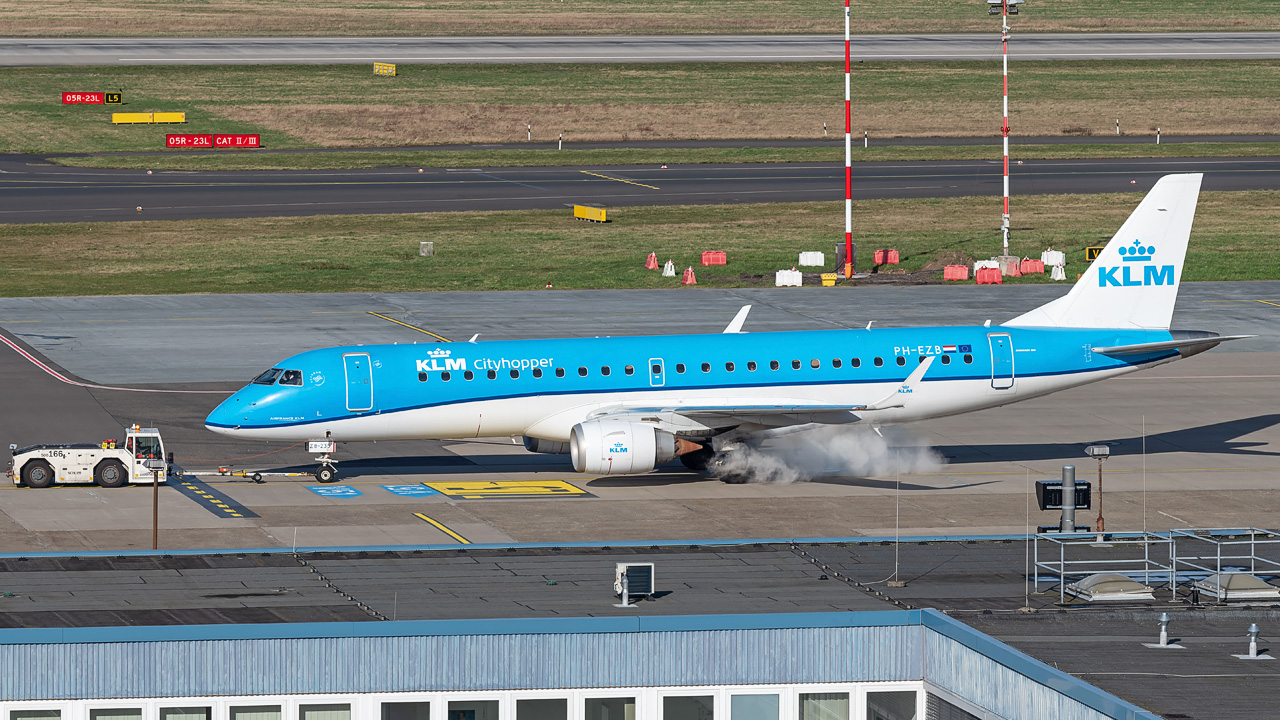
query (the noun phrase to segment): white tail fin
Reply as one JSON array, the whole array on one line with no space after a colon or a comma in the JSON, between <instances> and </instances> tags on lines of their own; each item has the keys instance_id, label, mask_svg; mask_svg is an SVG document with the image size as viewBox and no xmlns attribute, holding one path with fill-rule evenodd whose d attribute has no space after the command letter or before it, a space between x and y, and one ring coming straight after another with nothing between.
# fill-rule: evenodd
<instances>
[{"instance_id":1,"label":"white tail fin","mask_svg":"<svg viewBox=\"0 0 1280 720\"><path fill-rule=\"evenodd\" d=\"M1169 329L1203 174L1167 175L1158 181L1067 295L1004 323L1008 326Z\"/></svg>"}]
</instances>

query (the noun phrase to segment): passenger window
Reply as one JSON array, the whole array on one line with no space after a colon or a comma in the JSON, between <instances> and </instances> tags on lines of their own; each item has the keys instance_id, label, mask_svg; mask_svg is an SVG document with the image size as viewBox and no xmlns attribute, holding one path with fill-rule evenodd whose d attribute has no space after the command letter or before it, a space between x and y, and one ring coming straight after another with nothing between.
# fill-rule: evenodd
<instances>
[{"instance_id":1,"label":"passenger window","mask_svg":"<svg viewBox=\"0 0 1280 720\"><path fill-rule=\"evenodd\" d=\"M800 360L796 359L792 361L792 368L798 370L800 369L802 365Z\"/></svg>"},{"instance_id":2,"label":"passenger window","mask_svg":"<svg viewBox=\"0 0 1280 720\"><path fill-rule=\"evenodd\" d=\"M842 367L842 362L840 358L833 358L832 363L832 367L838 369Z\"/></svg>"},{"instance_id":3,"label":"passenger window","mask_svg":"<svg viewBox=\"0 0 1280 720\"><path fill-rule=\"evenodd\" d=\"M880 357L875 357L874 359L874 363L875 367L882 367L883 365L883 359Z\"/></svg>"},{"instance_id":4,"label":"passenger window","mask_svg":"<svg viewBox=\"0 0 1280 720\"><path fill-rule=\"evenodd\" d=\"M705 362L701 364L701 368L702 372L706 373L710 371L710 364Z\"/></svg>"},{"instance_id":5,"label":"passenger window","mask_svg":"<svg viewBox=\"0 0 1280 720\"><path fill-rule=\"evenodd\" d=\"M926 357L927 356L919 356L918 359L918 363L922 363L925 361Z\"/></svg>"},{"instance_id":6,"label":"passenger window","mask_svg":"<svg viewBox=\"0 0 1280 720\"><path fill-rule=\"evenodd\" d=\"M467 381L471 381L474 377L474 373L468 370L464 372L464 379ZM448 380L447 373L443 373L443 379Z\"/></svg>"},{"instance_id":7,"label":"passenger window","mask_svg":"<svg viewBox=\"0 0 1280 720\"><path fill-rule=\"evenodd\" d=\"M565 376L565 372L564 368L556 368L555 372L556 378L562 378Z\"/></svg>"},{"instance_id":8,"label":"passenger window","mask_svg":"<svg viewBox=\"0 0 1280 720\"><path fill-rule=\"evenodd\" d=\"M520 376L519 370L513 369L510 372L510 377L513 379L518 379Z\"/></svg>"},{"instance_id":9,"label":"passenger window","mask_svg":"<svg viewBox=\"0 0 1280 720\"><path fill-rule=\"evenodd\" d=\"M965 364L971 364L973 360L973 358L971 354L965 354L963 359Z\"/></svg>"},{"instance_id":10,"label":"passenger window","mask_svg":"<svg viewBox=\"0 0 1280 720\"><path fill-rule=\"evenodd\" d=\"M896 364L899 366L904 366L905 364L905 357L901 356L897 356L896 359Z\"/></svg>"},{"instance_id":11,"label":"passenger window","mask_svg":"<svg viewBox=\"0 0 1280 720\"><path fill-rule=\"evenodd\" d=\"M725 367L726 371L731 372L735 371L735 364L732 362L726 362Z\"/></svg>"},{"instance_id":12,"label":"passenger window","mask_svg":"<svg viewBox=\"0 0 1280 720\"><path fill-rule=\"evenodd\" d=\"M770 362L770 369L775 371L780 368L780 363L775 360Z\"/></svg>"},{"instance_id":13,"label":"passenger window","mask_svg":"<svg viewBox=\"0 0 1280 720\"><path fill-rule=\"evenodd\" d=\"M426 382L429 378L428 373L424 372L418 372L418 378L420 382Z\"/></svg>"},{"instance_id":14,"label":"passenger window","mask_svg":"<svg viewBox=\"0 0 1280 720\"><path fill-rule=\"evenodd\" d=\"M298 386L302 386L302 373L298 370L285 370L279 382L281 385Z\"/></svg>"},{"instance_id":15,"label":"passenger window","mask_svg":"<svg viewBox=\"0 0 1280 720\"><path fill-rule=\"evenodd\" d=\"M629 376L634 374L634 366L630 365L624 366L624 373Z\"/></svg>"},{"instance_id":16,"label":"passenger window","mask_svg":"<svg viewBox=\"0 0 1280 720\"><path fill-rule=\"evenodd\" d=\"M609 376L611 372L610 366L602 366L600 371L602 376Z\"/></svg>"},{"instance_id":17,"label":"passenger window","mask_svg":"<svg viewBox=\"0 0 1280 720\"><path fill-rule=\"evenodd\" d=\"M534 378L541 378L543 374L542 370L539 368L535 368L531 371Z\"/></svg>"},{"instance_id":18,"label":"passenger window","mask_svg":"<svg viewBox=\"0 0 1280 720\"><path fill-rule=\"evenodd\" d=\"M578 367L578 373L580 377L585 377L588 375L588 371L586 367Z\"/></svg>"},{"instance_id":19,"label":"passenger window","mask_svg":"<svg viewBox=\"0 0 1280 720\"><path fill-rule=\"evenodd\" d=\"M661 364L651 364L651 374L656 375L661 375L663 371Z\"/></svg>"},{"instance_id":20,"label":"passenger window","mask_svg":"<svg viewBox=\"0 0 1280 720\"><path fill-rule=\"evenodd\" d=\"M685 365L682 363L677 363L676 368L677 374L681 374L685 373L686 369Z\"/></svg>"},{"instance_id":21,"label":"passenger window","mask_svg":"<svg viewBox=\"0 0 1280 720\"><path fill-rule=\"evenodd\" d=\"M446 382L450 380L451 374L447 371L443 371L441 374L441 380ZM468 370L468 374L470 374L469 372Z\"/></svg>"},{"instance_id":22,"label":"passenger window","mask_svg":"<svg viewBox=\"0 0 1280 720\"><path fill-rule=\"evenodd\" d=\"M819 369L821 366L820 360L816 359L812 359L810 365L811 363L811 368L815 369Z\"/></svg>"},{"instance_id":23,"label":"passenger window","mask_svg":"<svg viewBox=\"0 0 1280 720\"><path fill-rule=\"evenodd\" d=\"M749 361L747 364L748 371L753 372L757 370L757 365L755 361Z\"/></svg>"},{"instance_id":24,"label":"passenger window","mask_svg":"<svg viewBox=\"0 0 1280 720\"><path fill-rule=\"evenodd\" d=\"M492 370L489 370L486 375L487 375L487 378L491 380L496 379L496 371Z\"/></svg>"},{"instance_id":25,"label":"passenger window","mask_svg":"<svg viewBox=\"0 0 1280 720\"><path fill-rule=\"evenodd\" d=\"M943 355L941 358L941 363L945 365L949 365L951 361L950 356L948 355Z\"/></svg>"},{"instance_id":26,"label":"passenger window","mask_svg":"<svg viewBox=\"0 0 1280 720\"><path fill-rule=\"evenodd\" d=\"M251 382L252 384L265 385L270 385L274 384L277 378L282 372L280 369L273 368L261 374Z\"/></svg>"},{"instance_id":27,"label":"passenger window","mask_svg":"<svg viewBox=\"0 0 1280 720\"><path fill-rule=\"evenodd\" d=\"M860 368L860 358L851 358L851 368Z\"/></svg>"}]
</instances>

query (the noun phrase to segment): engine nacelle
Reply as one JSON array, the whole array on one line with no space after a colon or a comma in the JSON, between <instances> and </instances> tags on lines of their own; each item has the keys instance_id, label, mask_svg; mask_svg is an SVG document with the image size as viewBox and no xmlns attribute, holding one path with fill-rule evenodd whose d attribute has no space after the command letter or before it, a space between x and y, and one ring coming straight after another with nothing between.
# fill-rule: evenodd
<instances>
[{"instance_id":1,"label":"engine nacelle","mask_svg":"<svg viewBox=\"0 0 1280 720\"><path fill-rule=\"evenodd\" d=\"M536 453L564 455L571 452L569 442L558 441L554 441L526 436L522 436L523 443L526 450Z\"/></svg>"},{"instance_id":2,"label":"engine nacelle","mask_svg":"<svg viewBox=\"0 0 1280 720\"><path fill-rule=\"evenodd\" d=\"M659 465L675 458L677 445L674 435L649 425L619 420L599 420L580 423L573 427L570 442L570 451L576 472L606 475L645 473Z\"/></svg>"}]
</instances>

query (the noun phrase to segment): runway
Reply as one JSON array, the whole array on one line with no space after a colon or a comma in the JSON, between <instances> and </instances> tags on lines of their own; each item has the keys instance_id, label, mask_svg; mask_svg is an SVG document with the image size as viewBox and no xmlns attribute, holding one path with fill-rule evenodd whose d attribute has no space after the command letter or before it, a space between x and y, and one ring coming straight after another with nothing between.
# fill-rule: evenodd
<instances>
[{"instance_id":1,"label":"runway","mask_svg":"<svg viewBox=\"0 0 1280 720\"><path fill-rule=\"evenodd\" d=\"M1174 326L1263 334L1154 370L1002 408L927 422L888 434L895 446L929 445L948 461L940 470L899 476L831 476L804 483L730 486L668 466L648 476L596 478L574 474L563 456L530 454L507 438L350 444L340 447L342 484L322 487L308 477L270 479L262 486L240 478L200 477L202 492L162 491L162 532L167 547L258 547L299 545L416 544L474 542L892 535L896 503L904 535L1018 533L1026 526L1028 481L1054 476L1064 462L1091 469L1081 449L1090 442L1115 442L1107 478L1108 528L1269 525L1280 507L1275 485L1280 476L1280 332L1280 282L1193 283L1183 286ZM481 332L480 340L571 335L717 332L742 304L753 303L747 331L836 327L998 322L1066 291L1066 286L964 286L725 290L686 292L658 291L0 299L0 329L76 379L151 389L217 391L211 394L149 393L71 387L54 379L7 348L0 346L0 388L10 409L0 416L0 443L99 441L134 421L162 428L169 449L188 470L212 470L221 463L244 469L308 470L313 460L301 449L215 436L201 427L207 410L262 369L298 350L341 343L410 342L429 337L368 313L372 311L460 340ZM0 550L149 548L149 488L31 490L0 486ZM248 511L235 517L201 499L207 494ZM1031 523L1053 521L1033 508Z\"/></svg>"},{"instance_id":2,"label":"runway","mask_svg":"<svg viewBox=\"0 0 1280 720\"><path fill-rule=\"evenodd\" d=\"M843 61L843 36L833 35L682 36L413 37L393 38L100 38L0 39L0 66L236 64L343 64L384 62L415 64L471 63L780 62ZM1280 57L1280 32L1223 33L1197 33L1018 34L1011 55L1018 60L1181 59L1256 59ZM997 33L987 34L893 35L858 35L852 43L853 61L965 61L998 59L1002 53Z\"/></svg>"},{"instance_id":3,"label":"runway","mask_svg":"<svg viewBox=\"0 0 1280 720\"><path fill-rule=\"evenodd\" d=\"M0 160L0 223L108 221L138 219L161 220L476 210L559 209L575 204L596 204L607 207L843 200L843 167L841 163L755 164L519 168L393 168L364 170L191 172L94 169L32 165L32 157L9 155ZM1280 158L1265 158L1190 158L1026 161L1011 168L1014 195L1147 191L1162 174L1204 171L1206 191L1280 189ZM987 161L857 163L852 174L855 199L948 197L1000 195L1002 163Z\"/></svg>"}]
</instances>

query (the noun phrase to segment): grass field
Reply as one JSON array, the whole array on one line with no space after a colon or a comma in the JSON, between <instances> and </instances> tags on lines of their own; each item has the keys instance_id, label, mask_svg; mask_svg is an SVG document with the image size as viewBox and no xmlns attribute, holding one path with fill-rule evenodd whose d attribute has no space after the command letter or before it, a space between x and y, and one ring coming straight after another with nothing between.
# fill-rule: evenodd
<instances>
[{"instance_id":1,"label":"grass field","mask_svg":"<svg viewBox=\"0 0 1280 720\"><path fill-rule=\"evenodd\" d=\"M0 1L0 15L5 18L5 35L18 37L347 35L352 36L470 35L837 33L843 30L843 3L802 0L487 0L483 4L464 0L410 0L393 4L380 0L195 0L174 3L155 0L106 0L89 4L80 0ZM1273 0L1245 3L1226 0L1028 0L1021 14L1011 20L1016 32L1212 30L1280 30L1280 11ZM985 4L976 0L917 0L907 3L854 0L851 12L856 33L978 32L998 30L999 19L987 16Z\"/></svg>"},{"instance_id":2,"label":"grass field","mask_svg":"<svg viewBox=\"0 0 1280 720\"><path fill-rule=\"evenodd\" d=\"M680 288L679 281L642 268L649 251L683 269L695 265L700 287L772 285L774 271L795 266L800 250L831 251L843 236L842 203L810 203L680 207L620 208L610 212L614 222L604 225L575 222L566 211L521 211L196 221L5 225L0 233L0 296L32 296L196 293L475 290L613 288ZM903 257L899 271L914 271L931 262L991 257L998 249L999 204L997 198L860 201L854 207L859 268L869 268L871 251L884 247L897 248ZM1280 192L1202 193L1184 280L1275 279L1280 256L1274 233L1280 224ZM1036 256L1048 246L1068 252L1070 275L1084 269L1083 248L1108 240L1140 200L1136 194L1020 197L1013 219L1013 253ZM723 267L699 267L700 251L726 250L730 263ZM436 257L418 257L418 242L435 241ZM1010 282L1048 282L1040 276Z\"/></svg>"},{"instance_id":3,"label":"grass field","mask_svg":"<svg viewBox=\"0 0 1280 720\"><path fill-rule=\"evenodd\" d=\"M824 122L832 133L843 131L843 70L834 64L691 64L643 65L466 65L409 67L400 78L374 77L366 66L0 68L0 85L6 88L6 111L0 118L0 152L101 152L163 149L165 133L258 132L267 148L366 147L523 141L530 122L536 140L549 141L564 131L566 141L822 137ZM1014 135L1112 134L1117 117L1125 133L1149 135L1158 125L1168 134L1280 134L1280 64L1264 61L1138 61L1118 62L1017 63L1011 73L1011 119ZM854 130L876 137L998 135L1000 82L998 62L968 63L860 64L855 75ZM109 106L60 105L62 91L121 91L126 101L123 111L186 111L186 125L112 126Z\"/></svg>"},{"instance_id":4,"label":"grass field","mask_svg":"<svg viewBox=\"0 0 1280 720\"><path fill-rule=\"evenodd\" d=\"M77 156L53 158L54 164L78 167L189 170L247 170L366 169L380 167L514 167L668 165L715 163L843 162L843 144L838 146L806 148L631 148L584 150L497 150L453 151L363 151L304 153L243 152L239 153L119 156ZM1154 139L1147 145L1028 145L1011 147L1011 157L1020 161L1077 159L1164 157L1259 157L1280 155L1280 143L1206 143L1154 144ZM911 146L863 148L856 144L852 157L855 162L892 161L931 161L1000 159L1001 147L994 142L986 146Z\"/></svg>"}]
</instances>

